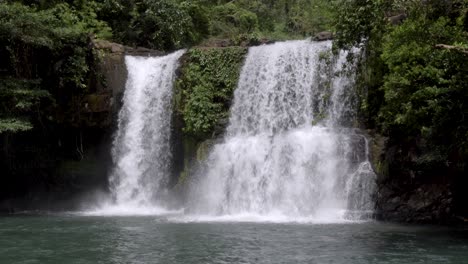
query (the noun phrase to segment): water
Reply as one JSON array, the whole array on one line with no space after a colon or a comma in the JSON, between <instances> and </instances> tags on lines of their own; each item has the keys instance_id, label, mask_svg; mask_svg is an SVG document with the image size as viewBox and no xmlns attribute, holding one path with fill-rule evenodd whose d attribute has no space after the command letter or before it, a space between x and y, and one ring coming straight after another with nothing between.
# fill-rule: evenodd
<instances>
[{"instance_id":1,"label":"water","mask_svg":"<svg viewBox=\"0 0 468 264\"><path fill-rule=\"evenodd\" d=\"M290 41L250 48L235 94L228 128L223 142L214 146L205 162L191 182L188 202L185 206L185 213L193 219L229 219L284 222L343 222L371 217L374 206L372 198L375 187L375 175L368 160L367 139L360 131L351 127L355 116L356 97L353 92L354 76L343 73L343 65L354 66L345 60L347 53L343 52L332 60L323 60L330 55L331 42ZM97 215L149 215L169 213L167 184L171 161L170 130L172 91L175 73L182 50L167 56L158 58L126 57L128 76L123 107L119 116L119 127L114 143L113 154L115 167L110 178L113 200L101 202L101 206L91 213Z\"/></svg>"},{"instance_id":2,"label":"water","mask_svg":"<svg viewBox=\"0 0 468 264\"><path fill-rule=\"evenodd\" d=\"M171 156L170 136L172 107L172 90L179 59L185 51L179 51L167 56L161 57L140 57L126 56L125 60L128 72L128 77L123 102L123 106L119 114L118 129L113 145L112 154L115 166L110 179L113 201L101 206L100 210L103 214L110 213L133 214L137 213L148 214L160 213L165 210L158 208L163 205L170 168Z\"/></svg>"},{"instance_id":3,"label":"water","mask_svg":"<svg viewBox=\"0 0 468 264\"><path fill-rule=\"evenodd\" d=\"M0 263L10 264L23 263L160 263L168 264L177 263L292 263L381 264L417 264L468 263L468 229L452 229L429 226L425 227L396 225L371 222L356 224L329 224L325 225L293 224L215 222L181 222L176 220L178 216L142 217L94 217L74 215L18 215L12 216L0 217Z\"/></svg>"},{"instance_id":4,"label":"water","mask_svg":"<svg viewBox=\"0 0 468 264\"><path fill-rule=\"evenodd\" d=\"M114 144L113 155L116 167L111 176L113 201L101 205L98 209L75 213L0 216L0 263L299 263L329 263L348 264L381 263L466 263L468 259L468 230L428 226L424 227L389 224L370 221L374 207L372 198L375 188L375 175L370 165L367 139L360 130L353 128L356 114L356 97L352 89L355 76L343 73L346 52L330 61L321 60L330 49L331 42L293 41L251 48L241 74L230 115L230 121L223 139L212 148L207 159L191 182L186 208L171 211L165 203L170 159L170 127L172 88L177 62L183 51L159 58L126 57L129 74L123 108L119 116L119 127Z\"/></svg>"},{"instance_id":5,"label":"water","mask_svg":"<svg viewBox=\"0 0 468 264\"><path fill-rule=\"evenodd\" d=\"M364 135L352 127L356 104L352 86L354 82L353 76L342 72L347 53L342 53L335 59L328 62L324 60L331 48L331 42L290 41L250 48L235 94L228 128L223 141L213 147L206 161L198 173L198 178L193 182L188 213L205 217L220 217L226 219L258 218L267 221L277 219L305 222L339 222L370 217L374 206L372 198L375 187L375 175L369 163L367 141Z\"/></svg>"}]
</instances>

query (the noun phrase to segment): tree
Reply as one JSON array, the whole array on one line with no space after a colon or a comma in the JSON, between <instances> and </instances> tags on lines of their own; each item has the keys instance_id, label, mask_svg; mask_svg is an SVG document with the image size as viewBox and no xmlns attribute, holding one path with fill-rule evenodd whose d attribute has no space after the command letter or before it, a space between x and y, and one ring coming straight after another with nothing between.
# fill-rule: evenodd
<instances>
[{"instance_id":1,"label":"tree","mask_svg":"<svg viewBox=\"0 0 468 264\"><path fill-rule=\"evenodd\" d=\"M468 59L466 52L468 40L465 24L467 1L382 1L352 0L342 1L336 26L337 34L336 47L348 49L358 45L365 47L365 60L361 62L363 66L359 86L367 88L369 96L363 102L369 118L380 131L389 137L389 147L395 147L401 151L398 157L402 170L416 170L420 175L436 173L450 168L455 171L465 166L467 157L467 123L464 116L468 113L466 102L468 94L464 80L468 79L468 71L465 66ZM388 17L399 13L404 20L390 25Z\"/></svg>"},{"instance_id":2,"label":"tree","mask_svg":"<svg viewBox=\"0 0 468 264\"><path fill-rule=\"evenodd\" d=\"M1 71L0 80L0 132L18 132L32 129L35 123L41 123L44 116L51 117L50 112L55 107L54 102L70 103L65 100L56 100L60 95L78 93L84 91L87 87L87 78L93 64L89 56L88 39L90 34L101 36L109 36L110 30L104 22L96 20L95 15L91 10L80 12L66 4L57 4L53 8L40 10L17 3L0 3L0 53L1 57L0 66ZM62 91L68 89L67 93Z\"/></svg>"}]
</instances>

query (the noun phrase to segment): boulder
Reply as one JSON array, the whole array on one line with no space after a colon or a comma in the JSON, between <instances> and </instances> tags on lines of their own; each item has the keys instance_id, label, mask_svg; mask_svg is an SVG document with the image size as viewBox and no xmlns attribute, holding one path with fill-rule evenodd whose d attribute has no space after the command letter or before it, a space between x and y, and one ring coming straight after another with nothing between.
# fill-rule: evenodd
<instances>
[{"instance_id":1,"label":"boulder","mask_svg":"<svg viewBox=\"0 0 468 264\"><path fill-rule=\"evenodd\" d=\"M91 42L94 48L107 51L113 53L123 53L125 52L125 48L123 45L104 40L93 39Z\"/></svg>"},{"instance_id":2,"label":"boulder","mask_svg":"<svg viewBox=\"0 0 468 264\"><path fill-rule=\"evenodd\" d=\"M166 54L160 51L146 48L142 47L133 47L125 46L121 44L112 42L106 40L92 39L91 42L92 45L95 49L102 50L108 53L116 55L125 55L125 54L137 56L161 56Z\"/></svg>"},{"instance_id":3,"label":"boulder","mask_svg":"<svg viewBox=\"0 0 468 264\"><path fill-rule=\"evenodd\" d=\"M324 32L320 32L315 35L313 39L316 41L321 41L332 40L333 38L333 33L328 31L322 31Z\"/></svg>"},{"instance_id":4,"label":"boulder","mask_svg":"<svg viewBox=\"0 0 468 264\"><path fill-rule=\"evenodd\" d=\"M166 54L166 53L156 50L154 50L142 47L130 48L132 47L125 47L125 54L136 56L162 56Z\"/></svg>"},{"instance_id":5,"label":"boulder","mask_svg":"<svg viewBox=\"0 0 468 264\"><path fill-rule=\"evenodd\" d=\"M400 221L416 223L442 223L452 221L455 215L452 215L453 202L453 198L449 185L437 184L421 184L415 185L411 188L405 188L388 182L380 187L377 197L377 216L379 220L396 221Z\"/></svg>"},{"instance_id":6,"label":"boulder","mask_svg":"<svg viewBox=\"0 0 468 264\"><path fill-rule=\"evenodd\" d=\"M407 17L408 16L404 13L400 14L394 16L391 16L387 18L388 20L391 25L400 25Z\"/></svg>"}]
</instances>

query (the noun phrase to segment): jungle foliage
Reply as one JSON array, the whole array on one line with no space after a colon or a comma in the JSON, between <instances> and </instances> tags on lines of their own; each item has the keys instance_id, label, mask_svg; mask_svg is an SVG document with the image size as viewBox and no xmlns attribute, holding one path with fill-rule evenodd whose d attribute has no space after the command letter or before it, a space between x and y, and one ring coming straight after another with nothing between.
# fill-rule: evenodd
<instances>
[{"instance_id":1,"label":"jungle foliage","mask_svg":"<svg viewBox=\"0 0 468 264\"><path fill-rule=\"evenodd\" d=\"M201 48L191 49L185 56L181 68L180 77L176 84L176 109L183 118L185 125L184 132L195 138L201 139L210 138L215 132L216 127L223 121L227 120L230 105L234 90L236 87L240 72L241 66L248 49L239 47L213 49L207 48Z\"/></svg>"},{"instance_id":2,"label":"jungle foliage","mask_svg":"<svg viewBox=\"0 0 468 264\"><path fill-rule=\"evenodd\" d=\"M76 113L70 113L71 109L77 102L73 99L85 93L88 88L90 75L94 74L97 56L93 52L90 42L93 38L110 40L131 46L138 46L167 51L193 46L211 38L220 38L229 39L234 45L265 37L274 39L301 38L322 30L329 29L331 25L331 7L323 0L256 0L252 1L242 0L230 1L198 0L193 1L171 0L24 0L22 1L0 1L0 132L18 132L28 130L39 124L49 121L65 121L68 112L71 119ZM216 66L225 67L215 60L226 57L227 62L235 61L227 76L217 76L223 79L218 81L208 76L208 72L199 73L205 78L201 82L208 85L205 89L205 95L213 98L209 105L198 105L203 108L227 108L214 101L231 94L235 84L230 81L238 70L233 68L240 65L237 59L238 51L225 50L220 57L213 53L214 60L207 60L217 66L206 64L202 65L215 72ZM212 114L207 112L208 120L202 124L193 121L197 118L187 116L188 131L208 132L220 117L218 113ZM189 56L198 63L204 58L195 51ZM195 109L197 100L192 98L188 100L187 109ZM193 114L193 110L186 110L187 115ZM189 73L199 72L190 68ZM226 55L233 53L233 57Z\"/></svg>"},{"instance_id":3,"label":"jungle foliage","mask_svg":"<svg viewBox=\"0 0 468 264\"><path fill-rule=\"evenodd\" d=\"M391 165L395 174L412 171L412 176L445 174L447 171L458 172L464 171L468 156L468 123L466 119L468 112L468 89L466 80L468 80L468 46L468 0L438 1L376 1L354 0L341 2L336 28L338 31L336 44L338 48L348 48L360 44L366 47L366 60L362 62L363 68L360 85L368 88L368 97L363 103L363 113L367 118L367 125L374 127L389 137L389 145L397 154Z\"/></svg>"},{"instance_id":4,"label":"jungle foliage","mask_svg":"<svg viewBox=\"0 0 468 264\"><path fill-rule=\"evenodd\" d=\"M138 45L158 49L172 50L196 44L207 38L228 38L236 43L241 39L252 39L264 37L278 39L303 38L331 28L332 8L329 1L321 0L237 0L233 1L219 0L196 0L192 1L176 0L109 0L105 1L96 1L100 7L98 10L99 18L105 21L112 27L115 41L130 45Z\"/></svg>"},{"instance_id":5,"label":"jungle foliage","mask_svg":"<svg viewBox=\"0 0 468 264\"><path fill-rule=\"evenodd\" d=\"M55 119L53 110L59 110L54 106L68 108L68 101L64 100L74 93L79 93L87 89L88 75L93 65L92 57L90 53L88 34L95 34L101 37L111 36L110 29L104 22L96 20L96 16L90 8L84 8L81 12L66 3L57 4L52 8L42 10L17 3L0 3L0 132L15 132L29 130L37 123L41 124L45 121ZM55 99L63 95L61 100Z\"/></svg>"},{"instance_id":6,"label":"jungle foliage","mask_svg":"<svg viewBox=\"0 0 468 264\"><path fill-rule=\"evenodd\" d=\"M463 171L468 156L467 91L468 27L468 0L333 0L131 0L22 0L24 1L0 1L0 132L19 132L55 120L63 120L61 112L70 111L73 97L84 93L89 87L89 77L94 71L96 57L89 42L94 38L106 39L131 46L140 46L167 51L194 46L214 38L229 39L234 45L260 39L283 39L304 38L324 30L335 31L335 49L349 49L360 45L365 53L359 76L359 90L368 92L362 95L361 114L367 127L374 128L389 137L389 145L396 148L400 158L411 162L399 162L400 166L408 166L421 175L429 171L434 174L445 169ZM245 50L241 48L213 50L197 48L188 51L179 82L179 110L185 121L185 132L197 137L207 137L225 117Z\"/></svg>"}]
</instances>

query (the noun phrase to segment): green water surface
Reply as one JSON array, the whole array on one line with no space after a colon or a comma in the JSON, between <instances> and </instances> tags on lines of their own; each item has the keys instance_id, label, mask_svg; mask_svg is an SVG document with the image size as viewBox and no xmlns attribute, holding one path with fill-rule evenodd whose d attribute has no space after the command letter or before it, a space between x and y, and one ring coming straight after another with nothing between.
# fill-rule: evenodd
<instances>
[{"instance_id":1,"label":"green water surface","mask_svg":"<svg viewBox=\"0 0 468 264\"><path fill-rule=\"evenodd\" d=\"M347 224L291 224L216 222L193 223L181 223L170 221L162 217L151 216L141 217L103 217L51 214L53 215L26 215L0 216L0 264L19 263L207 263L337 263L341 264L368 263L468 263L468 229L452 229L430 226L407 226L374 222Z\"/></svg>"}]
</instances>

